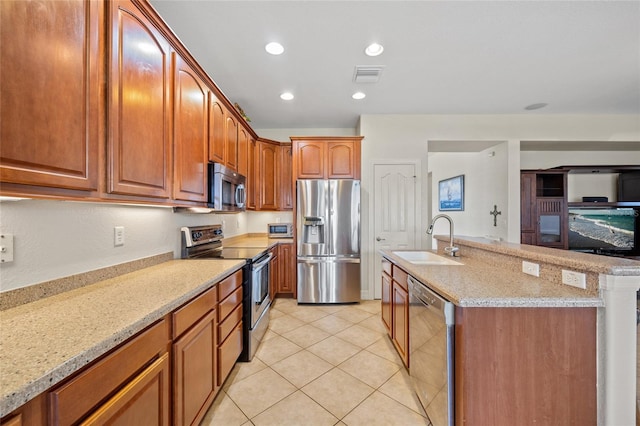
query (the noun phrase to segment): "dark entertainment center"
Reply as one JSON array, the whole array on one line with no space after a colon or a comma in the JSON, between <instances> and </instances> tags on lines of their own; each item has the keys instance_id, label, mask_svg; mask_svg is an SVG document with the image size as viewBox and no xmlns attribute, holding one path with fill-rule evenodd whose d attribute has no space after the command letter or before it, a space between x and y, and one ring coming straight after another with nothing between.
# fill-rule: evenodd
<instances>
[{"instance_id":1,"label":"dark entertainment center","mask_svg":"<svg viewBox=\"0 0 640 426\"><path fill-rule=\"evenodd\" d=\"M640 166L562 166L553 169L521 171L521 243L613 256L636 257L640 256ZM611 200L598 194L588 197L579 202L568 202L567 191L568 174L617 174L617 200Z\"/></svg>"}]
</instances>

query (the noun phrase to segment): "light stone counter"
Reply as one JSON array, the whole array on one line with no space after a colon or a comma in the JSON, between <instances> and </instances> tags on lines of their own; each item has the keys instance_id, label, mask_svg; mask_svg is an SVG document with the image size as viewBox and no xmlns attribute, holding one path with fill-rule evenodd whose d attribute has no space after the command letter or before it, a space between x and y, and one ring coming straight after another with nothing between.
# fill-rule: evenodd
<instances>
[{"instance_id":1,"label":"light stone counter","mask_svg":"<svg viewBox=\"0 0 640 426\"><path fill-rule=\"evenodd\" d=\"M275 246L279 243L293 243L293 238L268 238L266 234L249 234L240 236L225 238L223 241L223 246L231 248L237 247L246 248L260 248L269 249Z\"/></svg>"},{"instance_id":2,"label":"light stone counter","mask_svg":"<svg viewBox=\"0 0 640 426\"><path fill-rule=\"evenodd\" d=\"M230 260L173 260L6 310L0 312L0 417L4 416L150 325L244 265L244 261Z\"/></svg>"},{"instance_id":3,"label":"light stone counter","mask_svg":"<svg viewBox=\"0 0 640 426\"><path fill-rule=\"evenodd\" d=\"M395 255L389 250L381 250L382 255L396 264L420 281L456 305L463 307L599 307L604 305L599 297L572 287L557 285L549 281L497 266L464 255L455 259L463 265L419 265L410 263Z\"/></svg>"}]
</instances>

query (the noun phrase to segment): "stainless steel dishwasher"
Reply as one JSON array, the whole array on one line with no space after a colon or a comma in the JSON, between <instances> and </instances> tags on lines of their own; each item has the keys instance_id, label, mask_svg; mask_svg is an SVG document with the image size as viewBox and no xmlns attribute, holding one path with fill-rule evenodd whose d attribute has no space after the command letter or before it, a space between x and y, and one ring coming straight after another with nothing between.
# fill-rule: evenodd
<instances>
[{"instance_id":1,"label":"stainless steel dishwasher","mask_svg":"<svg viewBox=\"0 0 640 426\"><path fill-rule=\"evenodd\" d=\"M410 299L409 316L410 374L418 397L430 421L433 426L453 426L455 421L454 406L454 305L443 298L410 275L408 281Z\"/></svg>"}]
</instances>

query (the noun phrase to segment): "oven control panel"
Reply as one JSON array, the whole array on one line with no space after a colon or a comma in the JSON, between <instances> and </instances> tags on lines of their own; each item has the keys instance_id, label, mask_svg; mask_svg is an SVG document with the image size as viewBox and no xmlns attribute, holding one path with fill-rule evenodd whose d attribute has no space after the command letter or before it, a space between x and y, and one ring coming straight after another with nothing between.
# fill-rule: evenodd
<instances>
[{"instance_id":1,"label":"oven control panel","mask_svg":"<svg viewBox=\"0 0 640 426\"><path fill-rule=\"evenodd\" d=\"M219 241L223 238L222 225L210 225L212 226L186 227L181 228L183 236L183 244L187 247L191 247L207 243Z\"/></svg>"}]
</instances>

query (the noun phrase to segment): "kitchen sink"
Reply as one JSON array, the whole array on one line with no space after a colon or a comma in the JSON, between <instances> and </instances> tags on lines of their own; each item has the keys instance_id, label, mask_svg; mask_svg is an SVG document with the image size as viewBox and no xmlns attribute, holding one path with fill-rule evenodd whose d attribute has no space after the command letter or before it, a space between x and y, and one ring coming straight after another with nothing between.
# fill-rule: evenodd
<instances>
[{"instance_id":1,"label":"kitchen sink","mask_svg":"<svg viewBox=\"0 0 640 426\"><path fill-rule=\"evenodd\" d=\"M393 254L413 264L422 265L464 265L450 258L438 255L428 251L392 251Z\"/></svg>"}]
</instances>

